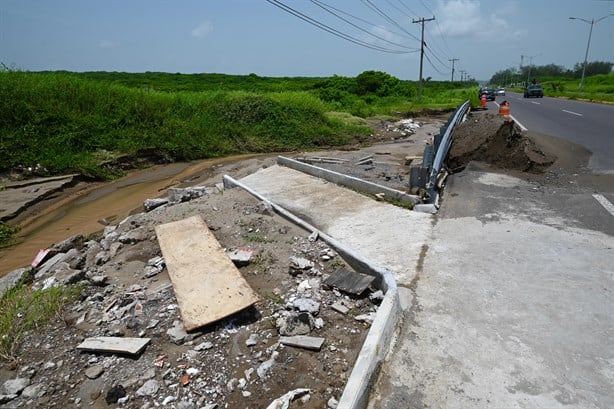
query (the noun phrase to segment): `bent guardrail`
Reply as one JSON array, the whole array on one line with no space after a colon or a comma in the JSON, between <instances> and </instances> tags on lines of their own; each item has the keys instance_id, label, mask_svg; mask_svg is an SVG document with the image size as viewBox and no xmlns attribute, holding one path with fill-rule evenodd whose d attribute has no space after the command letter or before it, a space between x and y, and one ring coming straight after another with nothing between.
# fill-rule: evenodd
<instances>
[{"instance_id":1,"label":"bent guardrail","mask_svg":"<svg viewBox=\"0 0 614 409\"><path fill-rule=\"evenodd\" d=\"M461 123L470 106L470 102L468 99L456 109L442 128L439 134L435 135L434 140L432 145L427 145L424 150L422 168L413 170L414 174L410 176L410 181L411 187L425 188L424 200L426 204L436 204L438 194L437 190L438 186L438 178L442 169L451 147L454 128Z\"/></svg>"}]
</instances>

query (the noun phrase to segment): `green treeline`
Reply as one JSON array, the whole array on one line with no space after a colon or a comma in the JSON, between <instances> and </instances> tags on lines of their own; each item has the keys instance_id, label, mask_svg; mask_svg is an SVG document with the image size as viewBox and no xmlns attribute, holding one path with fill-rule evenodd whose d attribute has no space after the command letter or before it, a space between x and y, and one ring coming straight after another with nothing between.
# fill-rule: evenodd
<instances>
[{"instance_id":1,"label":"green treeline","mask_svg":"<svg viewBox=\"0 0 614 409\"><path fill-rule=\"evenodd\" d=\"M455 83L427 82L422 105L415 102L416 84L399 80L385 73L368 71L355 78L338 77L320 78L267 78L250 75L144 73L140 74L97 72L87 73L2 71L0 77L0 173L20 167L34 167L38 164L50 174L77 172L94 177L105 178L114 176L113 166L104 166L121 156L137 157L154 155L166 161L190 160L242 153L305 150L362 142L371 131L350 118L405 113L423 108L446 109L455 106L475 93Z\"/></svg>"}]
</instances>

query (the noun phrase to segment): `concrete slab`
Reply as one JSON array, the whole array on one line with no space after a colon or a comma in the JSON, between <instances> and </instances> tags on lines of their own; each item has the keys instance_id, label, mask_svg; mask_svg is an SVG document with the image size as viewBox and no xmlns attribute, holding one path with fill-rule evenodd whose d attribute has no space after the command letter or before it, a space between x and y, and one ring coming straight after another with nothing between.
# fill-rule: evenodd
<instances>
[{"instance_id":1,"label":"concrete slab","mask_svg":"<svg viewBox=\"0 0 614 409\"><path fill-rule=\"evenodd\" d=\"M431 239L426 243L423 268L416 281L413 305L405 316L406 323L384 365L369 408L385 409L437 407L472 408L614 408L614 351L611 340L614 336L614 265L613 260L614 236L586 228L581 220L584 209L577 207L575 216L568 216L557 209L560 202L570 203L568 195L558 190L550 197L529 184L508 176L466 171L451 180L447 188L448 195ZM600 217L600 226L612 225L614 221L605 211ZM584 195L586 206L595 206Z\"/></svg>"},{"instance_id":2,"label":"concrete slab","mask_svg":"<svg viewBox=\"0 0 614 409\"><path fill-rule=\"evenodd\" d=\"M284 345L290 346L307 349L311 350L320 351L321 348L325 340L324 338L318 337L305 336L297 335L299 336L280 337L279 342Z\"/></svg>"},{"instance_id":3,"label":"concrete slab","mask_svg":"<svg viewBox=\"0 0 614 409\"><path fill-rule=\"evenodd\" d=\"M41 178L25 181L7 183L0 192L0 221L8 220L14 217L33 203L35 203L73 183L76 175L68 175L66 176L45 178Z\"/></svg>"},{"instance_id":4,"label":"concrete slab","mask_svg":"<svg viewBox=\"0 0 614 409\"><path fill-rule=\"evenodd\" d=\"M257 302L259 298L238 270L200 216L194 216L186 219L157 226L156 232L178 303L185 328L189 331L219 320L250 306Z\"/></svg>"},{"instance_id":5,"label":"concrete slab","mask_svg":"<svg viewBox=\"0 0 614 409\"><path fill-rule=\"evenodd\" d=\"M432 225L433 215L415 212L383 202L378 202L371 198L295 170L276 165L261 170L242 179L241 182L289 211L305 220L368 259L391 270L400 285L409 285L415 276L416 266L419 259L422 245L428 236Z\"/></svg>"},{"instance_id":6,"label":"concrete slab","mask_svg":"<svg viewBox=\"0 0 614 409\"><path fill-rule=\"evenodd\" d=\"M106 352L125 354L135 355L140 353L150 341L150 338L111 337L94 337L85 339L82 343L77 346L77 349L87 351L99 352L108 353Z\"/></svg>"}]
</instances>

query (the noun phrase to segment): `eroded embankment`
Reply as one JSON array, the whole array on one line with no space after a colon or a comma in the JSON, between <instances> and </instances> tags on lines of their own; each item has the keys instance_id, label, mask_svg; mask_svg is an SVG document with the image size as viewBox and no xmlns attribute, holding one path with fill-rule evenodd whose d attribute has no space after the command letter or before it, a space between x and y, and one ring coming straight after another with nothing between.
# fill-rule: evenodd
<instances>
[{"instance_id":1,"label":"eroded embankment","mask_svg":"<svg viewBox=\"0 0 614 409\"><path fill-rule=\"evenodd\" d=\"M540 149L528 135L523 133L515 122L505 122L501 116L492 114L470 115L469 119L455 129L448 163L451 170L461 170L471 161L481 161L505 169L510 169L531 172L541 172L557 160L555 156Z\"/></svg>"}]
</instances>

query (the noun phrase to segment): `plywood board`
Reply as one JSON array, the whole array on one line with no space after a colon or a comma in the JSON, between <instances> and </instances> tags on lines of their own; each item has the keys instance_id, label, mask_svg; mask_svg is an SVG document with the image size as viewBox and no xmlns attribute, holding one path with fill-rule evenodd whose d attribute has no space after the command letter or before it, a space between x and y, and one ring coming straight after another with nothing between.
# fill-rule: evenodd
<instances>
[{"instance_id":1,"label":"plywood board","mask_svg":"<svg viewBox=\"0 0 614 409\"><path fill-rule=\"evenodd\" d=\"M225 252L200 216L194 216L186 219L156 226L156 233L174 290L180 310L184 326L189 331L224 318L256 303L259 299Z\"/></svg>"},{"instance_id":2,"label":"plywood board","mask_svg":"<svg viewBox=\"0 0 614 409\"><path fill-rule=\"evenodd\" d=\"M82 350L98 352L106 352L136 355L141 352L150 341L150 338L111 337L94 337L85 339L82 343L77 346L77 349Z\"/></svg>"}]
</instances>

